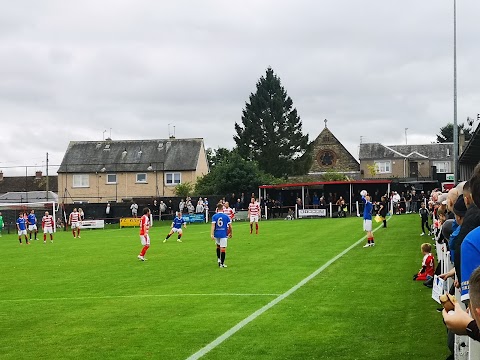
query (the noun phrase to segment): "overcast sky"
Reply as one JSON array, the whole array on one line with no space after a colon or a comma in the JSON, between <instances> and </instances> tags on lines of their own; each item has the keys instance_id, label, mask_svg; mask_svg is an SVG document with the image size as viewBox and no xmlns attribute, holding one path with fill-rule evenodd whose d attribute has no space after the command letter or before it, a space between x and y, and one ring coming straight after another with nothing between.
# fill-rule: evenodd
<instances>
[{"instance_id":1,"label":"overcast sky","mask_svg":"<svg viewBox=\"0 0 480 360\"><path fill-rule=\"evenodd\" d=\"M303 123L303 130L313 141L323 129L325 117L331 131L357 159L360 140L388 144L404 144L406 127L408 144L434 142L439 128L453 121L453 0L297 0L293 1L255 0L231 1L223 0L183 1L105 0L101 1L37 0L0 1L0 168L6 177L24 173L26 165L30 174L37 168L45 171L45 158L48 151L51 165L59 164L70 140L100 140L111 135L114 140L167 138L174 130L177 138L204 137L206 147L233 147L234 124L241 121L241 113L258 80L270 65L280 78ZM479 0L458 0L457 6L458 98L458 122L462 123L480 113L480 48L478 44L480 4Z\"/></svg>"}]
</instances>

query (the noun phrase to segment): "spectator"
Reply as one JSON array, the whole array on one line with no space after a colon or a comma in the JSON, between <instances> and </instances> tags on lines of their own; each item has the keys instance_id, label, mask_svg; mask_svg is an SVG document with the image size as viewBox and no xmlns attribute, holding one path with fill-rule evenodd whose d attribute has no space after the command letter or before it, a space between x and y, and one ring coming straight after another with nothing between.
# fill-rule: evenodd
<instances>
[{"instance_id":1,"label":"spectator","mask_svg":"<svg viewBox=\"0 0 480 360\"><path fill-rule=\"evenodd\" d=\"M179 205L179 211L182 215L184 212L185 206L186 204L184 200L185 199L181 199Z\"/></svg>"},{"instance_id":2,"label":"spectator","mask_svg":"<svg viewBox=\"0 0 480 360\"><path fill-rule=\"evenodd\" d=\"M152 208L153 219L159 220L160 218L160 206L157 200L158 199L154 199L153 203Z\"/></svg>"},{"instance_id":3,"label":"spectator","mask_svg":"<svg viewBox=\"0 0 480 360\"><path fill-rule=\"evenodd\" d=\"M198 201L197 200L196 211L194 211L198 214L203 213L204 211L204 206L203 199L200 197Z\"/></svg>"},{"instance_id":4,"label":"spectator","mask_svg":"<svg viewBox=\"0 0 480 360\"><path fill-rule=\"evenodd\" d=\"M317 194L315 191L312 199L312 204L314 209L318 209L318 208L320 204L320 199Z\"/></svg>"},{"instance_id":5,"label":"spectator","mask_svg":"<svg viewBox=\"0 0 480 360\"><path fill-rule=\"evenodd\" d=\"M138 210L138 206L135 201L133 201L130 207L132 215L132 217L136 218L137 216Z\"/></svg>"},{"instance_id":6,"label":"spectator","mask_svg":"<svg viewBox=\"0 0 480 360\"><path fill-rule=\"evenodd\" d=\"M241 210L242 208L242 203L240 198L238 199L237 200L234 207L235 208L235 212L237 212Z\"/></svg>"},{"instance_id":7,"label":"spectator","mask_svg":"<svg viewBox=\"0 0 480 360\"><path fill-rule=\"evenodd\" d=\"M424 281L428 280L433 277L435 269L434 264L434 258L432 254L431 255L431 250L432 246L428 243L423 243L421 246L421 250L423 255L422 266L418 273L413 276L413 280L420 281Z\"/></svg>"},{"instance_id":8,"label":"spectator","mask_svg":"<svg viewBox=\"0 0 480 360\"><path fill-rule=\"evenodd\" d=\"M162 201L164 200L161 200L159 206L159 217L160 221L162 218L162 214L165 214L167 210L167 205Z\"/></svg>"}]
</instances>

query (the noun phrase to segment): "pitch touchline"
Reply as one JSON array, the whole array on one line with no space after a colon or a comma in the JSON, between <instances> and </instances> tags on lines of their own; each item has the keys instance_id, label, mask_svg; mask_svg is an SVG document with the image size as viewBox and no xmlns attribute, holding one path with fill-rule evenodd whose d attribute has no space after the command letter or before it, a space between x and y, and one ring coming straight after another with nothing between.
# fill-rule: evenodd
<instances>
[{"instance_id":1,"label":"pitch touchline","mask_svg":"<svg viewBox=\"0 0 480 360\"><path fill-rule=\"evenodd\" d=\"M210 343L186 359L187 360L196 360L203 356L212 350L233 335L238 331L261 315L268 310L293 293L312 279L314 278L333 263L359 244L366 239L367 235L364 236L352 245L328 261L318 269L291 288L284 293L280 295L269 303L253 313ZM372 231L375 232L383 226L380 225ZM386 220L390 220L390 218Z\"/></svg>"},{"instance_id":2,"label":"pitch touchline","mask_svg":"<svg viewBox=\"0 0 480 360\"><path fill-rule=\"evenodd\" d=\"M122 295L93 296L77 297L69 297L47 298L14 299L0 299L0 302L17 302L40 301L53 301L76 300L86 300L105 299L128 298L137 298L160 297L193 297L197 296L204 297L232 296L230 297L239 296L246 296L244 297L253 296L279 296L279 294L270 294L266 293L262 294L236 293L212 293L208 294L196 293L191 293L189 294L156 294Z\"/></svg>"}]
</instances>

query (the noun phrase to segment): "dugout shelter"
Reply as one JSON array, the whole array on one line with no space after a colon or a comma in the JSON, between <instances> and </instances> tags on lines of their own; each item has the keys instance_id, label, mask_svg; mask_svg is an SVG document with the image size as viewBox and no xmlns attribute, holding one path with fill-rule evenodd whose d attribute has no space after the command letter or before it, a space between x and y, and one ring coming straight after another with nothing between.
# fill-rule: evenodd
<instances>
[{"instance_id":1,"label":"dugout shelter","mask_svg":"<svg viewBox=\"0 0 480 360\"><path fill-rule=\"evenodd\" d=\"M365 189L372 197L372 201L379 201L382 194L390 194L392 181L385 179L379 180L359 180L337 181L304 182L296 183L289 183L270 185L263 185L259 186L258 194L264 201L268 199L275 201L280 207L280 214L282 214L292 207L296 207L303 210L313 208L312 201L315 192L319 198L322 196L327 197L337 195L337 200L339 196L343 197L347 206L349 213L359 210L355 208L356 201L361 200L360 191ZM302 204L298 205L296 201L299 197Z\"/></svg>"}]
</instances>

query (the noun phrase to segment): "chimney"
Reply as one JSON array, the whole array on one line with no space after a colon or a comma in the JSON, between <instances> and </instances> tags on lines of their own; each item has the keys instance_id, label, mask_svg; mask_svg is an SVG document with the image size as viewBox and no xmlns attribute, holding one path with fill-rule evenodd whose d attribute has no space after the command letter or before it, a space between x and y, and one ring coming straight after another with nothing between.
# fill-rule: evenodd
<instances>
[{"instance_id":1,"label":"chimney","mask_svg":"<svg viewBox=\"0 0 480 360\"><path fill-rule=\"evenodd\" d=\"M35 174L35 179L41 179L42 177L42 172L41 170L37 170Z\"/></svg>"},{"instance_id":2,"label":"chimney","mask_svg":"<svg viewBox=\"0 0 480 360\"><path fill-rule=\"evenodd\" d=\"M3 181L3 172L4 171L0 170L0 181Z\"/></svg>"},{"instance_id":3,"label":"chimney","mask_svg":"<svg viewBox=\"0 0 480 360\"><path fill-rule=\"evenodd\" d=\"M459 138L459 157L462 154L465 147L465 134L463 129L460 129Z\"/></svg>"}]
</instances>

